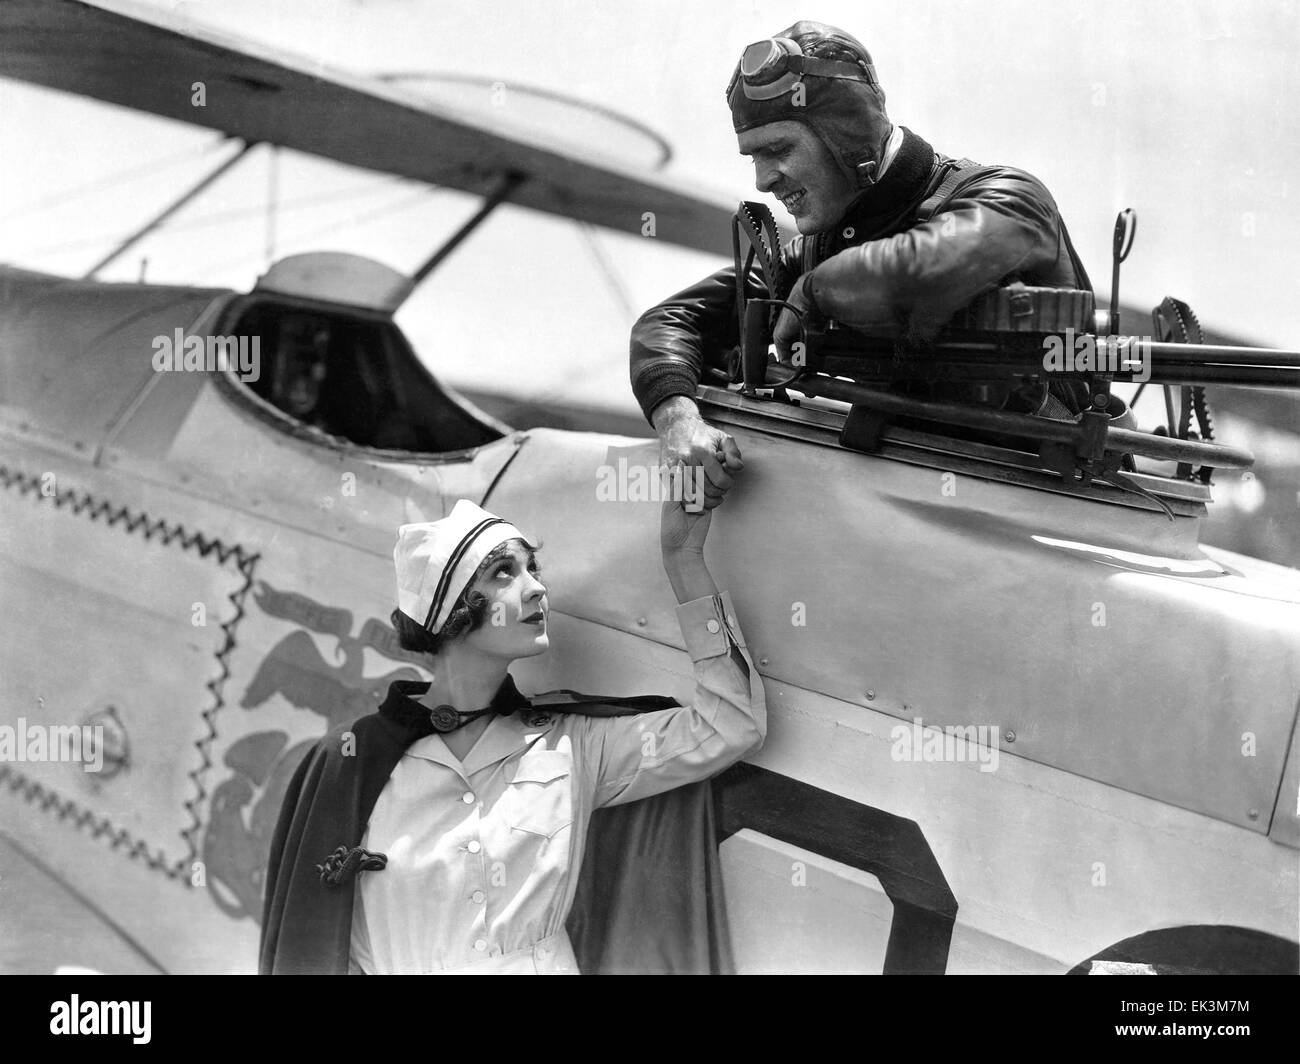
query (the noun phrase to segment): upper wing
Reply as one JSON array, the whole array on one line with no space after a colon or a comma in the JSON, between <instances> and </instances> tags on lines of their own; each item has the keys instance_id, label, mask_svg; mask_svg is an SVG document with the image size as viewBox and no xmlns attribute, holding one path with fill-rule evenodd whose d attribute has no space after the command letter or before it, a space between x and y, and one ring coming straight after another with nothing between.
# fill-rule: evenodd
<instances>
[{"instance_id":1,"label":"upper wing","mask_svg":"<svg viewBox=\"0 0 1300 1064\"><path fill-rule=\"evenodd\" d=\"M408 95L385 83L344 74L182 21L167 13L116 0L0 0L0 75L216 129L249 141L268 142L357 166L488 196L509 173L525 179L509 196L512 203L630 233L642 233L649 211L657 239L730 256L730 209L722 199L680 192L680 186L608 161L580 157L549 144L534 130L475 115ZM205 106L192 106L194 82L205 83Z\"/></svg>"}]
</instances>

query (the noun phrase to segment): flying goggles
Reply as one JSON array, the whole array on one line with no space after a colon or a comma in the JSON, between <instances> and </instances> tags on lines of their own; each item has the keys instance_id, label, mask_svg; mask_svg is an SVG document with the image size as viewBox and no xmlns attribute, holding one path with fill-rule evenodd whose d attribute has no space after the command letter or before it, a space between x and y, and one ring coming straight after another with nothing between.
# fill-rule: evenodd
<instances>
[{"instance_id":1,"label":"flying goggles","mask_svg":"<svg viewBox=\"0 0 1300 1064\"><path fill-rule=\"evenodd\" d=\"M860 59L857 63L826 59L805 55L797 42L784 36L752 43L746 47L725 93L730 101L739 82L748 100L769 100L788 93L806 76L824 77L863 82L869 85L879 86L871 63Z\"/></svg>"}]
</instances>

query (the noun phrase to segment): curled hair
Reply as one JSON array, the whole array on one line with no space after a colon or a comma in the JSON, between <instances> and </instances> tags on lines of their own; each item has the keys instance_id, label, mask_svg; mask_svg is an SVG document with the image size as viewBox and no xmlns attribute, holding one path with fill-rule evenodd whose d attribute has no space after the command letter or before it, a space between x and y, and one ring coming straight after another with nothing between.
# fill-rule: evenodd
<instances>
[{"instance_id":1,"label":"curled hair","mask_svg":"<svg viewBox=\"0 0 1300 1064\"><path fill-rule=\"evenodd\" d=\"M510 554L518 539L513 539L500 544L489 553L478 567L455 602L441 631L433 634L420 623L397 608L393 611L390 618L402 649L412 652L436 655L450 643L482 627L487 618L489 601L486 595L474 589L474 585L491 565Z\"/></svg>"}]
</instances>

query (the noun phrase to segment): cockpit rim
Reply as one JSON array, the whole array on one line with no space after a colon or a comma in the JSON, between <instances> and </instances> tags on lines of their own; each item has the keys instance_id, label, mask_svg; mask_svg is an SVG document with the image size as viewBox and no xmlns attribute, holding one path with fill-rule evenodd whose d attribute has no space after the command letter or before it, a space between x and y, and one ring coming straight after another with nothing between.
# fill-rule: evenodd
<instances>
[{"instance_id":1,"label":"cockpit rim","mask_svg":"<svg viewBox=\"0 0 1300 1064\"><path fill-rule=\"evenodd\" d=\"M701 385L696 395L703 415L711 422L740 425L771 435L784 436L857 454L973 476L1021 487L1151 513L1161 513L1158 506L1133 493L1116 487L1099 478L1086 486L1064 487L1058 475L1040 467L1035 455L952 436L942 436L894 426L887 430L878 449L867 453L844 446L838 436L847 415L818 405L805 406L745 396L738 391L713 385ZM1213 493L1203 484L1172 480L1151 474L1129 473L1129 478L1162 499L1177 517L1204 518Z\"/></svg>"},{"instance_id":2,"label":"cockpit rim","mask_svg":"<svg viewBox=\"0 0 1300 1064\"><path fill-rule=\"evenodd\" d=\"M237 410L300 442L344 454L361 456L377 462L423 466L471 461L483 448L519 434L518 430L483 411L452 388L438 380L419 358L412 344L390 313L381 310L256 289L247 293L236 294L222 306L208 330L215 335L222 335L250 309L260 303L344 316L350 319L388 326L406 347L413 365L456 406L486 429L498 434L496 439L475 446L444 451L419 451L368 445L307 425L257 394L233 367L210 373L218 393Z\"/></svg>"}]
</instances>

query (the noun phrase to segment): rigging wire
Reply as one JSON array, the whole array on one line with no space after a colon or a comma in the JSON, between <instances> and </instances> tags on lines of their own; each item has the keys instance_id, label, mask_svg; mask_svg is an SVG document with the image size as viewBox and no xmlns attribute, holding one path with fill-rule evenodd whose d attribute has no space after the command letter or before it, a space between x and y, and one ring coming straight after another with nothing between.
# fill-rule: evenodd
<instances>
[{"instance_id":1,"label":"rigging wire","mask_svg":"<svg viewBox=\"0 0 1300 1064\"><path fill-rule=\"evenodd\" d=\"M174 154L142 164L138 164L69 189L51 193L0 216L0 221L6 221L19 216L61 205L94 193L106 191L118 185L126 184L135 179L147 175L156 175L159 170L172 168L181 162L199 160L227 142L228 138L224 135L197 148L190 147Z\"/></svg>"},{"instance_id":2,"label":"rigging wire","mask_svg":"<svg viewBox=\"0 0 1300 1064\"><path fill-rule=\"evenodd\" d=\"M292 199L278 205L278 213L334 201L343 201L386 189L407 179L398 176L378 182L374 180L340 190ZM199 215L167 226L165 231L170 233L200 229L230 221L263 214L266 207L260 205L236 208ZM23 252L14 257L31 258L51 255L78 250L107 243L118 238L119 234L102 234L92 237L84 237L57 245L51 245Z\"/></svg>"},{"instance_id":3,"label":"rigging wire","mask_svg":"<svg viewBox=\"0 0 1300 1064\"><path fill-rule=\"evenodd\" d=\"M592 225L584 220L575 222L586 241L593 257L599 267L610 290L613 294L625 318L630 322L636 315L629 294Z\"/></svg>"},{"instance_id":4,"label":"rigging wire","mask_svg":"<svg viewBox=\"0 0 1300 1064\"><path fill-rule=\"evenodd\" d=\"M601 241L599 232L591 223L575 220L574 225L582 234L623 316L619 332L624 332L638 315L626 286L619 275L608 252ZM550 404L563 404L571 401L574 387L578 382L588 380L592 375L592 367L585 362L581 362L542 382L535 382L535 391L527 397L515 397L518 402L538 405L544 407Z\"/></svg>"},{"instance_id":5,"label":"rigging wire","mask_svg":"<svg viewBox=\"0 0 1300 1064\"><path fill-rule=\"evenodd\" d=\"M324 235L337 234L403 209L434 192L443 191L437 186L420 187L414 194L405 196L365 213L353 216L345 222L333 222L284 242L302 245ZM260 252L245 252L237 257L206 265L199 276L205 276L244 264L251 259L261 260Z\"/></svg>"}]
</instances>

